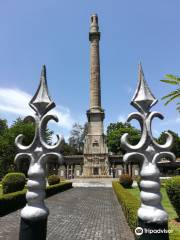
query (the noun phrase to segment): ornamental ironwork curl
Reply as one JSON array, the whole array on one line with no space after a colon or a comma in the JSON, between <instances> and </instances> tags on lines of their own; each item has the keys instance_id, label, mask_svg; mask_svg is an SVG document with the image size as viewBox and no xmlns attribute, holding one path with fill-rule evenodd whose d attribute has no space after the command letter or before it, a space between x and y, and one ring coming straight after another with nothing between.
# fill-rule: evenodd
<instances>
[{"instance_id":1,"label":"ornamental ironwork curl","mask_svg":"<svg viewBox=\"0 0 180 240\"><path fill-rule=\"evenodd\" d=\"M128 117L127 122L130 122L133 118L140 122L141 130L141 138L139 142L135 145L131 145L128 140L128 133L124 134L121 139L121 146L128 152L123 156L123 160L125 163L132 162L135 160L139 162L140 166L140 174L141 178L140 185L141 206L138 211L138 217L142 220L146 222L159 223L166 222L168 218L168 215L161 205L160 180L159 181L160 173L157 164L162 158L166 158L172 161L175 161L175 155L168 151L171 149L173 142L173 137L169 132L165 132L166 136L167 136L165 144L160 144L153 138L151 126L152 120L156 117L162 120L164 118L162 114L158 112L150 112L151 107L157 103L157 99L153 95L150 90L145 80L141 64L139 64L138 75L138 86L136 91L132 99L131 104L133 106L140 112L131 113Z\"/></svg>"},{"instance_id":2,"label":"ornamental ironwork curl","mask_svg":"<svg viewBox=\"0 0 180 240\"><path fill-rule=\"evenodd\" d=\"M35 111L35 116L29 116L25 117L24 121L27 122L27 121L34 122L35 126L35 134L32 143L27 146L23 145L23 140L25 136L21 134L16 137L15 142L19 152L15 158L15 162L18 166L22 160L26 159L30 161L30 164L28 172L27 192L26 196L27 202L26 206L22 209L21 213L21 217L27 219L40 219L47 218L49 212L44 202L46 185L46 165L49 159L53 158L52 157L57 159L59 164L63 164L63 158L60 153L64 140L62 136L57 135L57 140L56 144L52 145L48 144L46 140L46 135L47 123L51 120L58 122L58 116L46 113L55 107L55 103L51 99L48 92L47 82L46 75L46 68L43 64L41 75L40 83L38 88L34 96L29 104L31 108Z\"/></svg>"}]
</instances>

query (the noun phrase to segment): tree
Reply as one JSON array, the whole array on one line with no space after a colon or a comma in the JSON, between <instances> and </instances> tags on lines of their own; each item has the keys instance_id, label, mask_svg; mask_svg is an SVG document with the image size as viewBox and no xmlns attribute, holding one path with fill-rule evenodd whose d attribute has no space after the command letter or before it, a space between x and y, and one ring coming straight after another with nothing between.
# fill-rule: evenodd
<instances>
[{"instance_id":1,"label":"tree","mask_svg":"<svg viewBox=\"0 0 180 240\"><path fill-rule=\"evenodd\" d=\"M166 101L164 105L166 106L168 104L176 99L179 100L180 96L180 77L178 77L174 75L170 74L166 74L165 77L166 78L168 79L159 80L161 81L172 85L176 85L177 87L177 89L164 96L162 99L163 100L165 99ZM176 103L177 107L176 109L180 112L180 102L178 102Z\"/></svg>"},{"instance_id":2,"label":"tree","mask_svg":"<svg viewBox=\"0 0 180 240\"><path fill-rule=\"evenodd\" d=\"M3 119L0 119L0 135L4 134L7 129L8 129L7 120Z\"/></svg>"},{"instance_id":3,"label":"tree","mask_svg":"<svg viewBox=\"0 0 180 240\"><path fill-rule=\"evenodd\" d=\"M75 148L71 146L67 143L65 142L62 147L61 152L63 156L72 155L78 155L79 153L76 148Z\"/></svg>"},{"instance_id":4,"label":"tree","mask_svg":"<svg viewBox=\"0 0 180 240\"><path fill-rule=\"evenodd\" d=\"M70 134L69 141L68 139L70 147L76 149L78 153L78 154L82 154L83 152L84 142L85 136L87 132L87 124L86 124L83 126L77 123L76 122L73 126L73 127Z\"/></svg>"},{"instance_id":5,"label":"tree","mask_svg":"<svg viewBox=\"0 0 180 240\"><path fill-rule=\"evenodd\" d=\"M126 150L122 149L120 141L123 134L125 133L129 133L129 140L132 145L133 145L137 144L140 139L141 132L137 129L131 126L131 124L127 123L118 122L116 123L111 123L107 128L107 145L110 152L117 154L124 154Z\"/></svg>"},{"instance_id":6,"label":"tree","mask_svg":"<svg viewBox=\"0 0 180 240\"><path fill-rule=\"evenodd\" d=\"M23 140L23 144L25 145L29 145L32 141L34 137L34 124L30 123L24 123L22 119L20 118L18 118L12 125L12 126L6 129L3 134L0 135L0 177L4 176L7 173L14 170L16 168L14 164L14 159L17 152L17 150L15 144L15 139L19 134L23 134L25 137Z\"/></svg>"},{"instance_id":7,"label":"tree","mask_svg":"<svg viewBox=\"0 0 180 240\"><path fill-rule=\"evenodd\" d=\"M180 136L176 133L170 130L167 131L171 134L172 134L174 140L173 145L171 151L172 152L177 156L175 157L180 157ZM162 132L159 138L158 137L158 141L160 144L164 144L166 141L167 136L166 136L165 132Z\"/></svg>"},{"instance_id":8,"label":"tree","mask_svg":"<svg viewBox=\"0 0 180 240\"><path fill-rule=\"evenodd\" d=\"M8 128L7 124L3 125L5 126L0 128L1 130L4 129L0 135L0 178L4 176L7 173L12 171L16 169L16 167L14 164L14 160L15 156L17 153L17 149L15 145L15 139L19 134L23 134L24 135L23 144L27 146L28 145L33 141L35 132L35 127L34 122L28 121L29 122L25 122L20 118L19 118L15 121L14 121L12 125ZM53 132L48 129L46 131L46 141L51 144L51 139L52 133ZM1 124L2 120L0 120L0 124ZM28 165L28 161L26 161L27 163Z\"/></svg>"}]
</instances>

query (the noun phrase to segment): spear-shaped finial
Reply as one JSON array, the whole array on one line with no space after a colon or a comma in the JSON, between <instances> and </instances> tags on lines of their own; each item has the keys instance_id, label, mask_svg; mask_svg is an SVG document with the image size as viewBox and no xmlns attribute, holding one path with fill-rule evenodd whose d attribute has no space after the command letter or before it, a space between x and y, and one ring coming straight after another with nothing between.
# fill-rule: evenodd
<instances>
[{"instance_id":1,"label":"spear-shaped finial","mask_svg":"<svg viewBox=\"0 0 180 240\"><path fill-rule=\"evenodd\" d=\"M158 100L156 99L149 88L144 76L141 61L138 66L138 85L134 95L131 101L131 105L132 105L141 112L144 113L148 112L152 106L156 104Z\"/></svg>"},{"instance_id":2,"label":"spear-shaped finial","mask_svg":"<svg viewBox=\"0 0 180 240\"><path fill-rule=\"evenodd\" d=\"M48 112L50 110L55 107L55 104L51 99L49 95L47 83L46 72L46 66L44 65L43 64L41 72L40 83L38 88L34 96L30 102L29 104L31 108L35 110L37 114L41 116Z\"/></svg>"},{"instance_id":3,"label":"spear-shaped finial","mask_svg":"<svg viewBox=\"0 0 180 240\"><path fill-rule=\"evenodd\" d=\"M167 228L168 215L161 204L160 185L160 179L159 181L160 173L157 163L158 162L165 157L170 160L175 161L175 155L168 150L172 147L173 139L171 133L166 133L167 135L166 143L161 145L162 144L157 143L152 134L152 120L156 117L163 119L163 115L157 111L150 112L150 108L158 101L153 95L150 90L145 80L141 64L139 64L138 81L138 86L134 96L131 101L131 105L138 109L139 112L134 112L129 115L127 121L129 122L134 119L140 123L141 129L141 137L139 142L135 145L131 145L128 141L128 134L126 133L122 136L121 141L122 147L127 151L123 157L123 161L127 163L135 160L139 162L140 166L140 173L141 179L140 183L141 197L141 206L138 210L138 223L140 227L142 226L143 228L152 229L152 234L150 238L144 233L140 239L157 239L157 235L154 229L163 229L162 231ZM169 239L168 234L166 236L165 234L158 239Z\"/></svg>"},{"instance_id":4,"label":"spear-shaped finial","mask_svg":"<svg viewBox=\"0 0 180 240\"><path fill-rule=\"evenodd\" d=\"M46 67L43 63L41 73L41 77L44 77L46 82Z\"/></svg>"},{"instance_id":5,"label":"spear-shaped finial","mask_svg":"<svg viewBox=\"0 0 180 240\"><path fill-rule=\"evenodd\" d=\"M21 210L21 215L20 240L32 239L45 240L46 238L47 220L49 211L44 202L46 185L46 174L47 164L50 159L55 158L57 159L59 164L62 164L63 160L62 155L60 154L62 146L64 142L63 137L57 136L58 139L56 144L52 145L47 142L46 133L48 121L53 120L58 122L57 116L52 114L48 114L48 111L54 107L55 103L51 99L49 95L47 84L46 73L46 68L44 64L41 72L40 83L38 89L29 104L32 109L36 112L35 116L29 116L25 118L25 120L29 119L35 123L35 134L32 143L27 146L23 145L23 141L24 135L22 134L18 135L15 140L15 143L19 152L15 157L15 162L19 165L20 162L27 159L30 161L28 173L28 177L26 198L27 202L26 206Z\"/></svg>"}]
</instances>

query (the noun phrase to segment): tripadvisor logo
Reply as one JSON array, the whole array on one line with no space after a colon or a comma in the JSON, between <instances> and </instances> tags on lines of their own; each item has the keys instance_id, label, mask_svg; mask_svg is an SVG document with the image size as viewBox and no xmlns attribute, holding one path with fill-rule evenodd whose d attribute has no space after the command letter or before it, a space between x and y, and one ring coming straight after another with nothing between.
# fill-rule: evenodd
<instances>
[{"instance_id":1,"label":"tripadvisor logo","mask_svg":"<svg viewBox=\"0 0 180 240\"><path fill-rule=\"evenodd\" d=\"M135 230L135 234L139 236L143 234L143 228L139 227L138 226Z\"/></svg>"},{"instance_id":2,"label":"tripadvisor logo","mask_svg":"<svg viewBox=\"0 0 180 240\"><path fill-rule=\"evenodd\" d=\"M168 234L173 232L173 230L165 229L154 229L144 228L144 229L140 227L137 227L135 230L135 234L138 236L142 235L143 233L146 234L164 234L162 233L167 234L168 232Z\"/></svg>"}]
</instances>

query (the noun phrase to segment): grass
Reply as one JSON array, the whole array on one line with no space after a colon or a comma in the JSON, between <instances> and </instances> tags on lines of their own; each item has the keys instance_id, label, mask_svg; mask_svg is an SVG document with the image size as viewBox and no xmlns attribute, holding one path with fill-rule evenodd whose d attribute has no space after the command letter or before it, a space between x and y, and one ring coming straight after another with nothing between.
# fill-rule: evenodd
<instances>
[{"instance_id":1,"label":"grass","mask_svg":"<svg viewBox=\"0 0 180 240\"><path fill-rule=\"evenodd\" d=\"M2 185L0 183L0 197L2 194Z\"/></svg>"},{"instance_id":2,"label":"grass","mask_svg":"<svg viewBox=\"0 0 180 240\"><path fill-rule=\"evenodd\" d=\"M169 216L169 220L171 220L177 218L177 215L167 195L165 188L163 188L165 187L161 188L162 200L162 204L164 208L167 212ZM128 191L138 199L140 200L140 192L138 186L137 188L127 189Z\"/></svg>"},{"instance_id":3,"label":"grass","mask_svg":"<svg viewBox=\"0 0 180 240\"><path fill-rule=\"evenodd\" d=\"M170 234L170 240L176 240L180 239L180 228L177 226L175 224L173 220L175 220L177 217L177 215L169 199L165 189L164 187L161 187L162 201L163 202L161 202L164 208L167 212L169 216L169 223L168 223L170 231L171 230L173 230L173 232L174 233ZM126 189L135 197L140 201L140 192L138 187L130 189Z\"/></svg>"}]
</instances>

